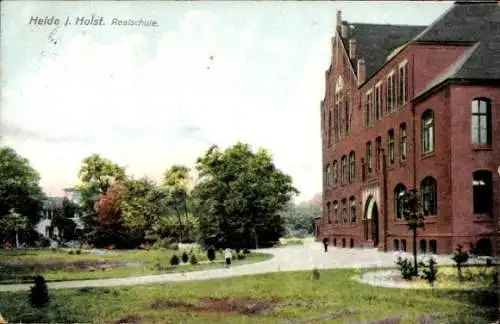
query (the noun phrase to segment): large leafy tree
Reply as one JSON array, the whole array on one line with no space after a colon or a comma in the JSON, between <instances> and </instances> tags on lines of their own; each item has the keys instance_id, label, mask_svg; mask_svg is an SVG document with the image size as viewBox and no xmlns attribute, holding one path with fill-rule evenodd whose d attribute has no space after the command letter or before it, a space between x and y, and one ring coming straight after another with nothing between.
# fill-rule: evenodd
<instances>
[{"instance_id":1,"label":"large leafy tree","mask_svg":"<svg viewBox=\"0 0 500 324\"><path fill-rule=\"evenodd\" d=\"M224 245L235 246L242 244L247 247L256 246L264 242L276 242L283 233L283 220L279 212L290 200L293 195L299 192L293 187L291 177L278 170L274 164L271 155L265 149L260 149L255 152L246 144L239 142L223 151L216 146L212 146L203 157L198 159L196 168L199 173L200 179L193 192L195 211L200 220L200 231L203 239Z\"/></svg>"},{"instance_id":2,"label":"large leafy tree","mask_svg":"<svg viewBox=\"0 0 500 324\"><path fill-rule=\"evenodd\" d=\"M147 178L131 179L124 182L124 188L122 196L121 206L124 225L133 230L144 233L147 238L157 238L162 235L164 230L163 225L168 214L167 197L166 191L157 186L154 182Z\"/></svg>"},{"instance_id":3,"label":"large leafy tree","mask_svg":"<svg viewBox=\"0 0 500 324\"><path fill-rule=\"evenodd\" d=\"M290 202L283 211L283 216L285 219L286 234L292 236L302 236L309 235L313 233L314 225L314 221L317 217L321 215L321 205L316 203L308 202L302 202L297 204Z\"/></svg>"},{"instance_id":4,"label":"large leafy tree","mask_svg":"<svg viewBox=\"0 0 500 324\"><path fill-rule=\"evenodd\" d=\"M7 147L2 147L0 150L0 220L7 224L11 224L12 226L0 228L3 237L11 234L16 231L29 228L33 226L40 220L43 203L44 195L39 183L40 177L37 171L30 165L28 160L17 153L14 149ZM17 226L25 222L26 226Z\"/></svg>"},{"instance_id":5,"label":"large leafy tree","mask_svg":"<svg viewBox=\"0 0 500 324\"><path fill-rule=\"evenodd\" d=\"M183 241L184 229L185 227L187 236L189 236L189 226L188 197L189 191L188 186L190 178L189 177L189 168L182 165L173 165L164 172L162 185L165 189L168 195L168 199L169 205L172 209L177 217L179 226L178 237L179 235L179 241ZM182 220L183 216L185 220L184 225Z\"/></svg>"},{"instance_id":6,"label":"large leafy tree","mask_svg":"<svg viewBox=\"0 0 500 324\"><path fill-rule=\"evenodd\" d=\"M414 274L417 275L418 273L417 250L417 234L418 229L424 227L424 217L422 209L421 197L416 189L412 189L405 192L398 198L401 199L402 213L404 218L407 222L409 230L412 231L413 239L413 247L414 269Z\"/></svg>"}]
</instances>

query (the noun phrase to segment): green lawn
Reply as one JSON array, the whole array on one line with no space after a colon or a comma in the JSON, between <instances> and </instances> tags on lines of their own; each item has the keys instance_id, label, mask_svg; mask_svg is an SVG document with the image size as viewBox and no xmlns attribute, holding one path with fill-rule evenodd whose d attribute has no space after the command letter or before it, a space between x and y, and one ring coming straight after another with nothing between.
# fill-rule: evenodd
<instances>
[{"instance_id":1,"label":"green lawn","mask_svg":"<svg viewBox=\"0 0 500 324\"><path fill-rule=\"evenodd\" d=\"M44 311L34 311L27 303L27 293L0 293L0 311L10 322L73 322L118 323L120 319L127 319L127 323L282 323L291 320L301 319L308 323L345 323L363 320L377 320L394 316L402 316L402 323L417 323L417 319L425 314L442 316L453 323L490 323L495 319L499 299L493 293L481 292L437 290L413 290L378 288L361 284L350 279L356 271L349 269L320 270L321 276L319 280L311 280L311 272L284 272L213 280L118 288L55 290L51 292L52 299L49 308ZM328 319L323 315L333 313ZM232 298L232 304L228 303L227 298Z\"/></svg>"},{"instance_id":2,"label":"green lawn","mask_svg":"<svg viewBox=\"0 0 500 324\"><path fill-rule=\"evenodd\" d=\"M199 263L195 265L188 264L181 264L175 267L170 266L170 259L175 253L180 259L183 251L165 250L130 250L122 251L114 250L104 255L95 255L84 251L80 254L71 254L66 250L37 249L39 250L0 250L0 284L13 283L32 282L32 275L41 274L49 281L91 279L134 276L185 271L193 271L223 267L223 256L218 251L215 262L208 261L206 253L198 249L189 249L185 250L188 255L194 252ZM272 258L271 254L253 252L245 255L245 259L233 261L234 266L249 263L262 261ZM114 267L104 268L100 265L115 262L136 262L133 266L115 265Z\"/></svg>"}]
</instances>

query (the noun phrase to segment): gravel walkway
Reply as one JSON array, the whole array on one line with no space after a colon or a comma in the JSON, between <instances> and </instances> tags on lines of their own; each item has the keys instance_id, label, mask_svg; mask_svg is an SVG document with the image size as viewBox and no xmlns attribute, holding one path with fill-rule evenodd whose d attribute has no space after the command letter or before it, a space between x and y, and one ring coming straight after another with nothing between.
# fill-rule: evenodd
<instances>
[{"instance_id":1,"label":"gravel walkway","mask_svg":"<svg viewBox=\"0 0 500 324\"><path fill-rule=\"evenodd\" d=\"M321 243L314 242L302 245L258 250L256 251L274 254L273 258L266 261L233 267L228 269L224 268L182 273L174 273L134 277L52 282L47 284L50 289L125 286L144 284L162 283L210 279L275 272L279 271L310 270L314 267L318 269L337 268L394 267L399 254L404 256L409 254L379 252L375 249L369 249L329 248L328 254L324 252ZM11 284L9 285L0 285L0 292L13 291L28 291L32 284ZM450 256L435 256L437 264L451 264ZM370 278L369 276L364 279L368 282L381 282L379 277Z\"/></svg>"}]
</instances>

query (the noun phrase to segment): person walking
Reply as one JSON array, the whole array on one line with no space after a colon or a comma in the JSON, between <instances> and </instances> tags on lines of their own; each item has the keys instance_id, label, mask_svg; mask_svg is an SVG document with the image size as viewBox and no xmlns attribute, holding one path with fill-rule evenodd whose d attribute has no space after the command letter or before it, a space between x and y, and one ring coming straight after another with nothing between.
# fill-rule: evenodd
<instances>
[{"instance_id":1,"label":"person walking","mask_svg":"<svg viewBox=\"0 0 500 324\"><path fill-rule=\"evenodd\" d=\"M327 252L328 252L328 239L326 237L323 239L324 251Z\"/></svg>"},{"instance_id":2,"label":"person walking","mask_svg":"<svg viewBox=\"0 0 500 324\"><path fill-rule=\"evenodd\" d=\"M229 248L226 248L224 251L224 255L226 267L230 267L231 263L232 254Z\"/></svg>"}]
</instances>

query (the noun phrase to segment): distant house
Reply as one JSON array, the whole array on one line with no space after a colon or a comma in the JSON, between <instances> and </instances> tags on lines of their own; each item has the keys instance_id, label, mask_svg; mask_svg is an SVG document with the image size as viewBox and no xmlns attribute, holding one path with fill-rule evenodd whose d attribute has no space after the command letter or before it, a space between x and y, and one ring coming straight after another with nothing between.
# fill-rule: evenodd
<instances>
[{"instance_id":1,"label":"distant house","mask_svg":"<svg viewBox=\"0 0 500 324\"><path fill-rule=\"evenodd\" d=\"M53 220L57 210L63 208L63 201L65 197L71 202L79 206L81 203L81 194L78 190L70 188L63 189L65 193L64 197L49 197L44 201L42 211L42 216L40 220L35 227L35 230L42 235L47 238L55 238L59 236L58 230L52 224L52 220ZM71 218L76 225L76 229L83 229L83 223L81 219L82 215L76 211L72 218Z\"/></svg>"}]
</instances>

